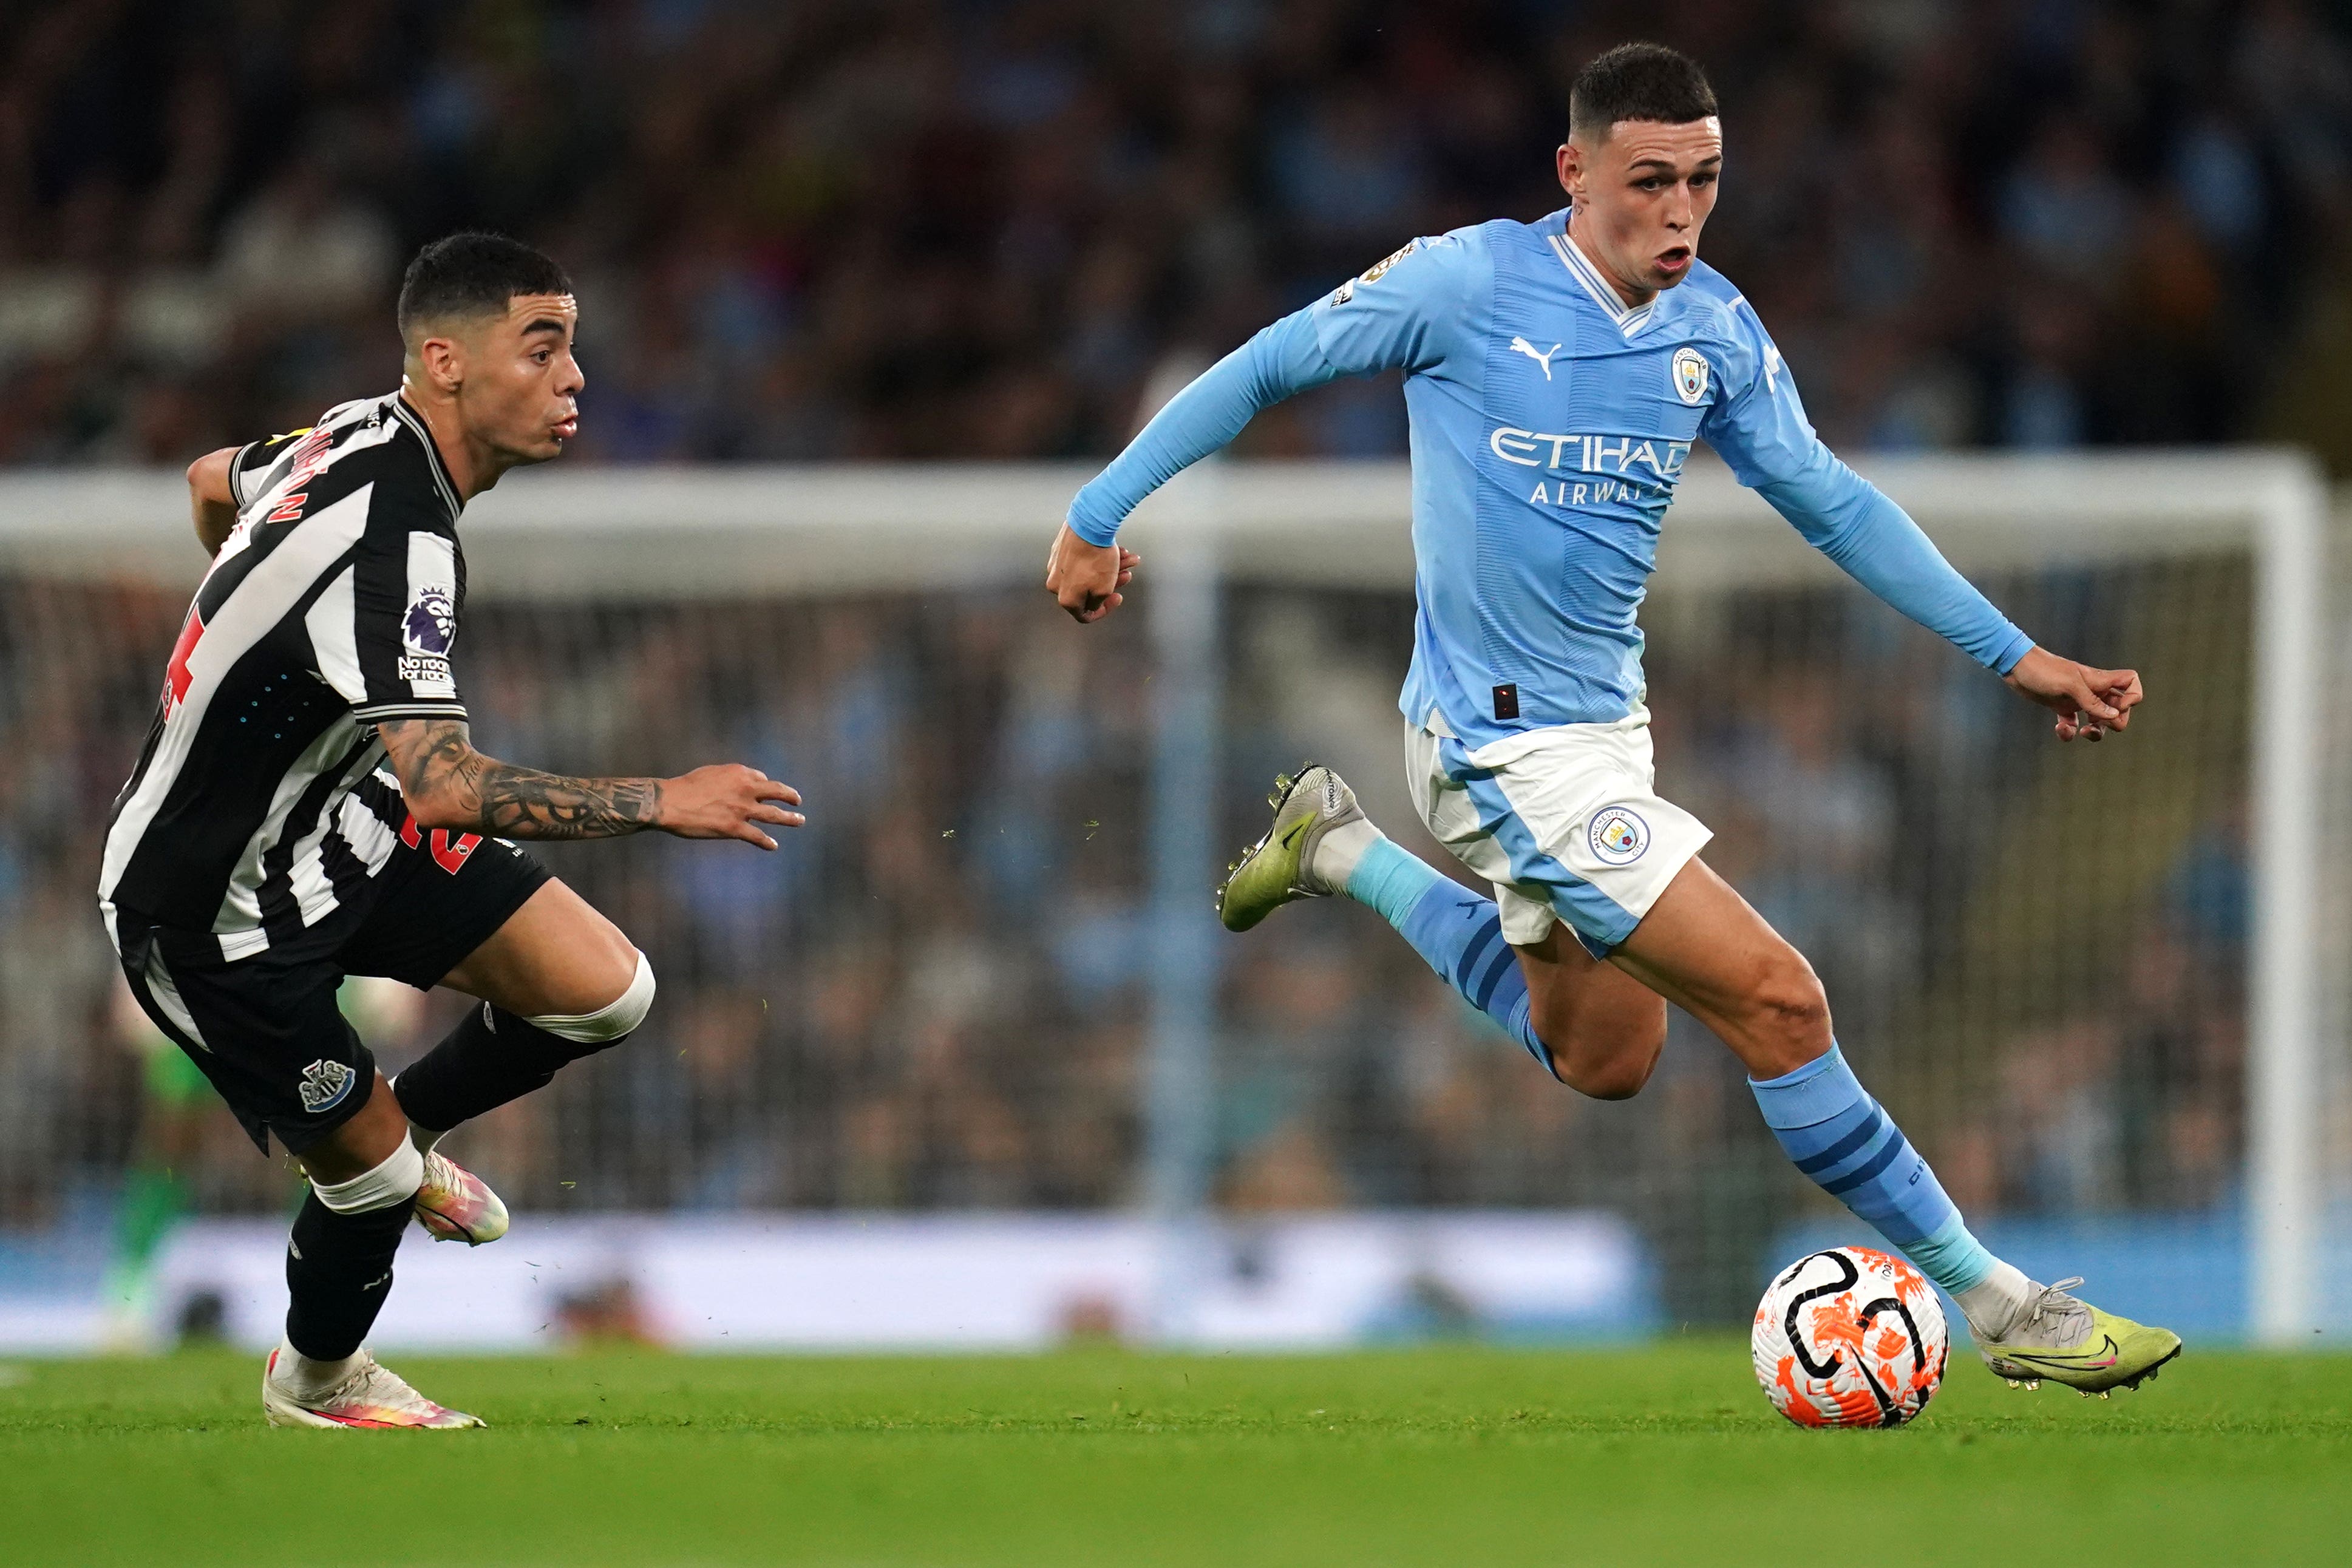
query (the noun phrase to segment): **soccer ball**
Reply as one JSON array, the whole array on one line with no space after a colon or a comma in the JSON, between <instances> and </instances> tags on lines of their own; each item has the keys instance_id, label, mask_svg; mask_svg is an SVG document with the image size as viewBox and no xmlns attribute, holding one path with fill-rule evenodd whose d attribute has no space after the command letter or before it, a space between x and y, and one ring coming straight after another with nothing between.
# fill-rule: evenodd
<instances>
[{"instance_id":1,"label":"soccer ball","mask_svg":"<svg viewBox=\"0 0 2352 1568\"><path fill-rule=\"evenodd\" d=\"M1901 1257L1865 1248L1843 1247L1810 1254L1777 1275L1756 1311L1751 1338L1755 1375L1774 1407L1801 1427L1899 1427L1919 1415L1938 1387L1947 1366L1948 1326L1935 1291L1916 1270Z\"/></svg>"}]
</instances>

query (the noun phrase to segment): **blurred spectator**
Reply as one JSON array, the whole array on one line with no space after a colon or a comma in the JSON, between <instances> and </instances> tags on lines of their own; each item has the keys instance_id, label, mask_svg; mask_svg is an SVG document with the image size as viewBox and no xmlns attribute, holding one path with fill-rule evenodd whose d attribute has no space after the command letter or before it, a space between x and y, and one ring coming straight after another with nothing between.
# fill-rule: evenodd
<instances>
[{"instance_id":1,"label":"blurred spectator","mask_svg":"<svg viewBox=\"0 0 2352 1568\"><path fill-rule=\"evenodd\" d=\"M580 455L611 461L1101 455L1123 440L1142 380L1172 353L1216 353L1419 233L1557 206L1550 170L1571 72L1622 37L1660 37L1700 55L1724 95L1731 161L1708 251L1761 307L1832 440L1855 447L2207 441L2249 434L2277 360L2333 276L2352 215L2352 56L2341 21L2305 0L2163 6L1723 2L1704 6L1267 0L1166 9L1065 0L564 0L536 6L170 6L143 0L37 0L0 41L0 461L163 461L301 422L395 375L389 294L404 255L458 225L493 225L550 246L581 278L589 384ZM1343 386L1251 433L1258 451L1365 455L1402 450L1393 397ZM2215 329L2222 279L2233 280L2228 333Z\"/></svg>"},{"instance_id":2,"label":"blurred spectator","mask_svg":"<svg viewBox=\"0 0 2352 1568\"><path fill-rule=\"evenodd\" d=\"M373 207L343 190L318 155L305 152L298 156L230 216L222 232L218 267L220 295L231 308L268 319L327 316L382 302L397 279L403 261L389 225Z\"/></svg>"},{"instance_id":3,"label":"blurred spectator","mask_svg":"<svg viewBox=\"0 0 2352 1568\"><path fill-rule=\"evenodd\" d=\"M2158 904L2132 933L2115 986L2103 988L2100 1005L2061 1023L2027 1030L2000 1047L1996 1113L1975 1134L1991 1190L1979 1195L1982 1206L2032 1213L2083 1214L2128 1207L2204 1209L2230 1196L2237 1178L2243 1113L2243 954L2248 910L2242 812L2232 809L2200 825L2160 882Z\"/></svg>"}]
</instances>

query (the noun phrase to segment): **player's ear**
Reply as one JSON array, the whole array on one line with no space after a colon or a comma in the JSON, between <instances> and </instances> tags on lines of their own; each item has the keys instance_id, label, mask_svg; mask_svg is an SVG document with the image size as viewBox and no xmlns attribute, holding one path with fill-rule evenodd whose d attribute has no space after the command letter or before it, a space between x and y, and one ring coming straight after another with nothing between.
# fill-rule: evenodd
<instances>
[{"instance_id":1,"label":"player's ear","mask_svg":"<svg viewBox=\"0 0 2352 1568\"><path fill-rule=\"evenodd\" d=\"M420 367L427 382L436 391L445 394L454 393L464 382L466 368L465 348L462 340L453 336L434 335L425 337L418 343L414 356Z\"/></svg>"},{"instance_id":2,"label":"player's ear","mask_svg":"<svg viewBox=\"0 0 2352 1568\"><path fill-rule=\"evenodd\" d=\"M1580 202L1585 170L1583 151L1572 140L1560 144L1556 154L1557 172L1561 188L1575 201Z\"/></svg>"}]
</instances>

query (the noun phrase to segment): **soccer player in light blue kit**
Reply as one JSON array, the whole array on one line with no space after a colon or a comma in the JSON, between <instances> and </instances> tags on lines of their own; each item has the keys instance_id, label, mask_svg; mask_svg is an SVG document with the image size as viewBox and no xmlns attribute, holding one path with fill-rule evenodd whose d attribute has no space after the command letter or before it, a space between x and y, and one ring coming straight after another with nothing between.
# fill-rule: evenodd
<instances>
[{"instance_id":1,"label":"soccer player in light blue kit","mask_svg":"<svg viewBox=\"0 0 2352 1568\"><path fill-rule=\"evenodd\" d=\"M1571 1087L1603 1099L1631 1096L1655 1066L1670 1000L1707 1024L1746 1065L1760 1111L1790 1159L1954 1295L1990 1368L2020 1384L2052 1378L2088 1393L2137 1385L2181 1349L2177 1335L2103 1312L1994 1258L1975 1238L1927 1166L1843 1060L1822 988L1809 964L1697 857L1709 830L1654 791L1637 617L1663 520L1694 443L1703 440L1825 554L1874 593L2056 714L2061 741L2126 728L2142 691L2136 673L2087 667L2038 648L1950 567L1908 517L1822 444L1753 307L1695 254L1723 164L1716 98L1696 64L1669 49L1636 43L1603 54L1576 78L1558 171L1571 206L1532 223L1496 221L1413 242L1318 302L1268 327L1178 394L1073 504L1050 560L1047 588L1082 622L1114 611L1140 559L1115 544L1119 523L1154 487L1230 441L1260 408L1336 378L1402 369L1410 419L1418 601L1414 655L1402 698L1413 800L1433 835L1496 889L1492 901L1461 888L1382 835L1328 768L1279 782L1273 826L1218 890L1222 918L1238 932L1295 898L1344 894L1380 911L1435 970Z\"/></svg>"}]
</instances>

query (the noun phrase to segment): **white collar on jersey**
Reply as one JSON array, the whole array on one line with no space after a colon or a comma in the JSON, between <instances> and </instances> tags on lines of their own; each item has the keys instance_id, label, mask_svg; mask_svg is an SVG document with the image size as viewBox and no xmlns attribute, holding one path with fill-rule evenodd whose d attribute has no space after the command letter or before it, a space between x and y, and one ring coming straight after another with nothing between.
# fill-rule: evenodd
<instances>
[{"instance_id":1,"label":"white collar on jersey","mask_svg":"<svg viewBox=\"0 0 2352 1568\"><path fill-rule=\"evenodd\" d=\"M1657 298L1638 307L1628 307L1599 269L1569 235L1565 220L1561 231L1549 235L1549 243L1570 273L1582 285L1590 296L1607 312L1627 340L1636 335L1649 324Z\"/></svg>"},{"instance_id":2,"label":"white collar on jersey","mask_svg":"<svg viewBox=\"0 0 2352 1568\"><path fill-rule=\"evenodd\" d=\"M452 476L448 472L429 426L421 415L402 394L395 392L391 400L394 415L402 423L409 426L423 445L437 488L455 522L462 514L462 504L458 498Z\"/></svg>"}]
</instances>

